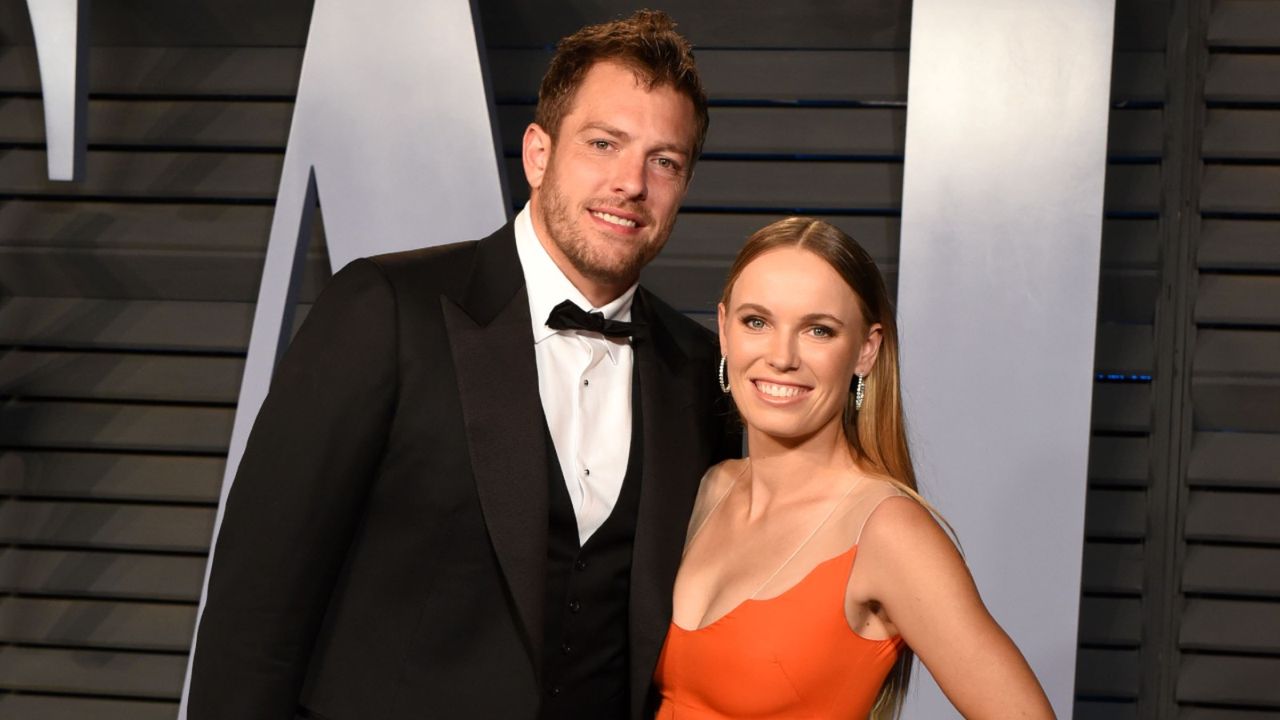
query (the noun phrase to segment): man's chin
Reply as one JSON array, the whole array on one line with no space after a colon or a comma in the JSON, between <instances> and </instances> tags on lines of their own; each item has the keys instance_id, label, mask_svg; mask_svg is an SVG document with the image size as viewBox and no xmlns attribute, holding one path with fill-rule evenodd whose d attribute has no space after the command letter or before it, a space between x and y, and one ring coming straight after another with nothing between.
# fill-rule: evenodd
<instances>
[{"instance_id":1,"label":"man's chin","mask_svg":"<svg viewBox=\"0 0 1280 720\"><path fill-rule=\"evenodd\" d=\"M613 286L628 286L635 282L643 265L633 262L624 262L608 264L599 262L575 262L573 267L583 276L597 283Z\"/></svg>"},{"instance_id":2,"label":"man's chin","mask_svg":"<svg viewBox=\"0 0 1280 720\"><path fill-rule=\"evenodd\" d=\"M591 268L578 268L579 272L585 277L598 284L615 287L621 287L628 286L635 282L638 277L638 272L621 272L609 270L604 270L595 267Z\"/></svg>"}]
</instances>

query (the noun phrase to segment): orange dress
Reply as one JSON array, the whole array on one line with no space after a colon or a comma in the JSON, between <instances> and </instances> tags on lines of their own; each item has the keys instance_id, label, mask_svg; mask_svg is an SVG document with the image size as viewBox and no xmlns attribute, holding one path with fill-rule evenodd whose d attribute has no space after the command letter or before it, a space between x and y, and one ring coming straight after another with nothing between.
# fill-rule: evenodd
<instances>
[{"instance_id":1,"label":"orange dress","mask_svg":"<svg viewBox=\"0 0 1280 720\"><path fill-rule=\"evenodd\" d=\"M699 630L686 630L672 623L656 669L655 680L662 697L657 720L696 720L810 718L866 719L903 643L900 637L870 641L850 629L844 611L845 592L858 546L819 564L798 583L777 597L761 600L748 599L721 618Z\"/></svg>"}]
</instances>

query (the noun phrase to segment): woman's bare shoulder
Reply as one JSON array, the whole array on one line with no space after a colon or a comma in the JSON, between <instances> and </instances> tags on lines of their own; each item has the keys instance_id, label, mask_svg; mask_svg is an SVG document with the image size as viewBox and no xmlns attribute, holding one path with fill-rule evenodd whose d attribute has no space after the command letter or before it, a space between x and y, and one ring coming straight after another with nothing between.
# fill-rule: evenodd
<instances>
[{"instance_id":1,"label":"woman's bare shoulder","mask_svg":"<svg viewBox=\"0 0 1280 720\"><path fill-rule=\"evenodd\" d=\"M747 466L748 460L744 459L728 459L714 465L707 470L700 483L699 492L699 503L705 498L710 497L712 503L740 478Z\"/></svg>"},{"instance_id":2,"label":"woman's bare shoulder","mask_svg":"<svg viewBox=\"0 0 1280 720\"><path fill-rule=\"evenodd\" d=\"M917 498L891 483L885 483L886 487L875 490L861 523L858 542L864 553L873 553L891 562L919 558L923 555L959 560L959 554L952 539L932 511Z\"/></svg>"},{"instance_id":3,"label":"woman's bare shoulder","mask_svg":"<svg viewBox=\"0 0 1280 720\"><path fill-rule=\"evenodd\" d=\"M729 459L712 466L706 471L701 479L693 511L692 520L695 524L704 516L734 483L741 477L747 466L747 459Z\"/></svg>"},{"instance_id":4,"label":"woman's bare shoulder","mask_svg":"<svg viewBox=\"0 0 1280 720\"><path fill-rule=\"evenodd\" d=\"M841 524L853 530L854 535L860 533L865 522L887 501L894 498L903 498L915 502L911 497L889 478L872 474L864 474L854 480L855 484L849 490L847 499L843 500L841 508L836 516Z\"/></svg>"}]
</instances>

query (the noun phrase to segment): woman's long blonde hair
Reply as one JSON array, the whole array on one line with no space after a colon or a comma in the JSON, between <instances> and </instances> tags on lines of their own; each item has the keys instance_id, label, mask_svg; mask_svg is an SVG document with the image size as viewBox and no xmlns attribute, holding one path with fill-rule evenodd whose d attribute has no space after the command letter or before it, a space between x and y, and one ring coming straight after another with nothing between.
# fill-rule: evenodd
<instances>
[{"instance_id":1,"label":"woman's long blonde hair","mask_svg":"<svg viewBox=\"0 0 1280 720\"><path fill-rule=\"evenodd\" d=\"M864 379L864 402L861 410L856 410L852 386L844 407L843 429L855 459L868 470L884 476L941 520L934 508L920 496L906 435L900 386L899 343L895 313L882 276L873 259L856 241L839 229L823 221L806 217L791 217L771 224L754 233L746 242L731 266L721 300L728 308L730 292L745 267L762 254L777 248L792 247L813 253L829 264L853 290L867 325L880 324L882 337L878 356L869 374ZM886 678L872 712L872 718L897 718L908 687L914 657L912 651L904 646L894 667Z\"/></svg>"}]
</instances>

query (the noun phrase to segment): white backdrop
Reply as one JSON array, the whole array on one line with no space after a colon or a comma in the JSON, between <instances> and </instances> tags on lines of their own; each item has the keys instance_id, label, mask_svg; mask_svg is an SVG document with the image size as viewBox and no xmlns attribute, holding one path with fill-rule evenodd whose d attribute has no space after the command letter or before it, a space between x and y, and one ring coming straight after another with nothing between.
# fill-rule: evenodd
<instances>
[{"instance_id":1,"label":"white backdrop","mask_svg":"<svg viewBox=\"0 0 1280 720\"><path fill-rule=\"evenodd\" d=\"M916 0L913 4L899 291L903 373L907 420L923 489L955 527L986 604L1031 662L1060 718L1072 716L1079 600L1114 11L1114 0ZM919 672L907 711L908 718L932 719L957 716L926 672Z\"/></svg>"}]
</instances>

